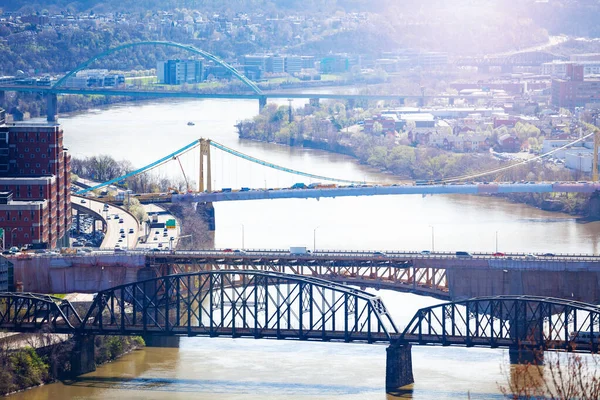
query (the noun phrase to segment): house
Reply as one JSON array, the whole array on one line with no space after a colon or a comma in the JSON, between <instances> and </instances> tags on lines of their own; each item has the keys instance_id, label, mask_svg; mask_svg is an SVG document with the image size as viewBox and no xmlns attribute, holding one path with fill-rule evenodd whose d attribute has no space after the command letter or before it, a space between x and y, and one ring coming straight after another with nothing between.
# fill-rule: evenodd
<instances>
[{"instance_id":1,"label":"house","mask_svg":"<svg viewBox=\"0 0 600 400\"><path fill-rule=\"evenodd\" d=\"M508 134L501 135L498 139L498 144L502 152L517 152L520 150L521 144L517 137L507 133Z\"/></svg>"}]
</instances>

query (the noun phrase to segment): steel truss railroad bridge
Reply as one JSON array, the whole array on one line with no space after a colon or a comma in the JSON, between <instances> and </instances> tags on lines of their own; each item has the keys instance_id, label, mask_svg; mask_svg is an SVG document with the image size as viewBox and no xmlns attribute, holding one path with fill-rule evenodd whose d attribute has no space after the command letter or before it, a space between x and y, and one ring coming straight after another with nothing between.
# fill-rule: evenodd
<instances>
[{"instance_id":1,"label":"steel truss railroad bridge","mask_svg":"<svg viewBox=\"0 0 600 400\"><path fill-rule=\"evenodd\" d=\"M600 308L588 304L559 299L524 296L506 296L486 297L450 302L418 310L404 330L399 330L379 296L344 285L317 278L263 271L221 270L169 275L119 286L98 292L91 306L80 315L72 303L55 297L28 293L0 293L0 329L16 332L43 332L74 334L81 339L95 335L115 335L239 337L375 343L388 343L386 387L392 389L411 383L410 346L428 344L472 346L518 349L560 349L566 351L597 352L600 335Z\"/></svg>"}]
</instances>

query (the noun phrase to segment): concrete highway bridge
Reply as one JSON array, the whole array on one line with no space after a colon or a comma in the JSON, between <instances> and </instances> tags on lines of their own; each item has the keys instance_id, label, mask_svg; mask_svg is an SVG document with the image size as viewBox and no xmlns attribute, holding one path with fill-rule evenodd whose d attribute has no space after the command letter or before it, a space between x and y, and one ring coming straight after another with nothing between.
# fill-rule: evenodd
<instances>
[{"instance_id":1,"label":"concrete highway bridge","mask_svg":"<svg viewBox=\"0 0 600 400\"><path fill-rule=\"evenodd\" d=\"M87 255L35 255L27 254L6 257L13 267L15 281L23 291L41 293L94 293L114 286L176 273L207 271L258 271L284 273L325 279L329 281L379 289L387 289L453 300L484 296L509 295L528 295L565 298L600 305L600 257L593 255L547 255L505 254L499 257L489 253L473 253L467 256L444 252L425 254L414 252L334 251L320 251L304 254L291 254L285 250L253 250L141 251L116 252L112 250L96 251Z\"/></svg>"},{"instance_id":2,"label":"concrete highway bridge","mask_svg":"<svg viewBox=\"0 0 600 400\"><path fill-rule=\"evenodd\" d=\"M418 310L404 330L399 330L381 299L375 295L340 284L318 278L264 271L214 270L163 276L116 286L98 292L89 308L78 311L70 302L50 296L28 293L0 293L0 328L12 332L39 332L75 334L76 346L70 358L74 374L82 374L96 369L93 359L94 335L142 335L148 338L188 336L267 338L300 340L387 343L386 388L393 391L412 382L411 344L431 344L507 348L517 354L529 351L539 360L541 352L548 350L597 352L600 327L600 308L589 304L560 299L528 296L493 296L450 302Z\"/></svg>"}]
</instances>

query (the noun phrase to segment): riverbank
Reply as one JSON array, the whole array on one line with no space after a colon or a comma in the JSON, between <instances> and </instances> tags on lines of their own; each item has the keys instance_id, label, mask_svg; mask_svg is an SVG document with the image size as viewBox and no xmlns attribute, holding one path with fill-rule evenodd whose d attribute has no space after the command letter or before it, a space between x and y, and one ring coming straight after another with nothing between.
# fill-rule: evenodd
<instances>
[{"instance_id":1,"label":"riverbank","mask_svg":"<svg viewBox=\"0 0 600 400\"><path fill-rule=\"evenodd\" d=\"M35 336L36 348L29 346L12 351L6 344L0 345L0 395L6 395L28 389L60 380L71 378L70 369L70 356L74 346L73 338L53 344L53 334L40 333ZM103 336L95 336L95 365L100 365L114 360L134 350L144 347L145 343L141 337ZM52 343L44 347L43 343Z\"/></svg>"},{"instance_id":2,"label":"riverbank","mask_svg":"<svg viewBox=\"0 0 600 400\"><path fill-rule=\"evenodd\" d=\"M394 134L364 133L358 123L369 116L377 114L377 109L354 109L341 102L329 102L317 107L308 106L301 110L295 110L296 115L290 118L288 107L270 104L262 110L259 116L239 122L235 125L239 138L296 147L316 149L351 156L361 164L375 168L383 173L388 173L403 181L410 180L443 181L457 177L462 181L469 181L473 175L489 181L575 181L572 171L543 163L519 164L498 174L480 175L485 171L493 171L507 166L506 162L493 157L487 152L476 152L460 153L422 145L410 141L410 135L405 132ZM566 213L582 217L599 218L600 214L597 206L590 204L589 197L584 194L541 193L495 195L515 202L522 203L548 211Z\"/></svg>"}]
</instances>

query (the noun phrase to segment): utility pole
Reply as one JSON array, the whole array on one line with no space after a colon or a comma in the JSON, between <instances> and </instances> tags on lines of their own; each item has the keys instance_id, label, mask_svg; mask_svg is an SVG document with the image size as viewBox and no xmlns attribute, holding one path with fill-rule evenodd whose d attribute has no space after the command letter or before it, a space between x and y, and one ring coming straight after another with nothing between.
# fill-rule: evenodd
<instances>
[{"instance_id":1,"label":"utility pole","mask_svg":"<svg viewBox=\"0 0 600 400\"><path fill-rule=\"evenodd\" d=\"M593 182L598 182L598 154L599 142L600 138L598 132L599 130L597 126L597 114L595 114L594 117L594 150L593 154L592 179Z\"/></svg>"}]
</instances>

